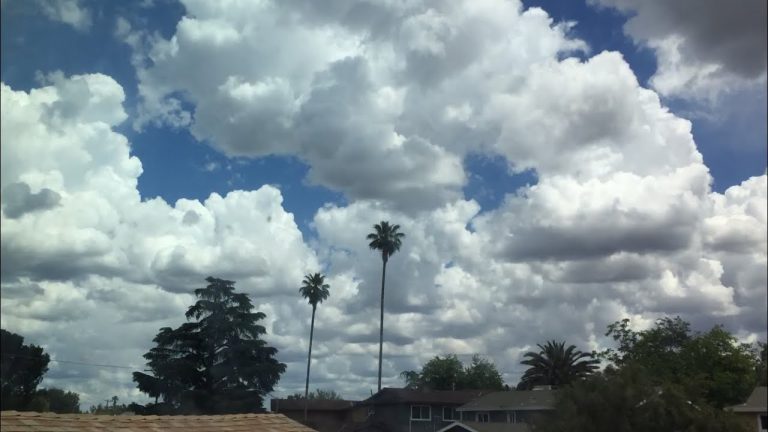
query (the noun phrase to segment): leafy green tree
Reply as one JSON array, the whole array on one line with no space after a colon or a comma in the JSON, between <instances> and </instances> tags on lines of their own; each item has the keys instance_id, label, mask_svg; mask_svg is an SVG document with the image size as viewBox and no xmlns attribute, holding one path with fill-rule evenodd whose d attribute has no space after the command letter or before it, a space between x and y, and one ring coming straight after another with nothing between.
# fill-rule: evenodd
<instances>
[{"instance_id":1,"label":"leafy green tree","mask_svg":"<svg viewBox=\"0 0 768 432\"><path fill-rule=\"evenodd\" d=\"M175 329L167 327L161 329L154 339L156 346L144 355L152 375L141 372L133 372L133 378L140 390L155 398L162 398L164 406L156 408L160 411L170 411L176 413L200 413L209 414L249 412L262 405L264 395L272 391L287 366L274 359L278 349L268 346L262 337L267 331L259 322L266 317L262 312L253 312L253 306L248 296L234 291L235 282L209 277L207 287L194 290L198 300L186 313L187 322Z\"/></svg>"},{"instance_id":2,"label":"leafy green tree","mask_svg":"<svg viewBox=\"0 0 768 432\"><path fill-rule=\"evenodd\" d=\"M456 355L451 354L444 357L436 356L423 365L422 369L409 382L407 377L408 371L400 375L405 378L408 388L424 390L455 390L460 388L464 378L464 374L463 365Z\"/></svg>"},{"instance_id":3,"label":"leafy green tree","mask_svg":"<svg viewBox=\"0 0 768 432\"><path fill-rule=\"evenodd\" d=\"M308 393L306 396L300 393L295 393L287 397L288 400L302 400L306 398L308 400L343 400L343 397L333 390L318 389Z\"/></svg>"},{"instance_id":4,"label":"leafy green tree","mask_svg":"<svg viewBox=\"0 0 768 432\"><path fill-rule=\"evenodd\" d=\"M478 355L474 355L470 364L465 368L461 388L467 389L503 390L505 386L501 375L494 364L488 360Z\"/></svg>"},{"instance_id":5,"label":"leafy green tree","mask_svg":"<svg viewBox=\"0 0 768 432\"><path fill-rule=\"evenodd\" d=\"M387 263L390 257L400 249L405 234L399 231L400 225L391 225L386 221L382 221L374 226L374 231L366 236L369 241L369 247L373 250L378 250L381 254L383 266L382 271L381 290L380 313L380 340L379 353L378 376L378 390L381 390L382 361L383 339L384 298L385 279Z\"/></svg>"},{"instance_id":6,"label":"leafy green tree","mask_svg":"<svg viewBox=\"0 0 768 432\"><path fill-rule=\"evenodd\" d=\"M24 345L24 337L0 328L0 406L2 410L25 410L34 397L37 387L48 369L49 357L40 346L32 345Z\"/></svg>"},{"instance_id":7,"label":"leafy green tree","mask_svg":"<svg viewBox=\"0 0 768 432\"><path fill-rule=\"evenodd\" d=\"M584 378L595 372L598 368L599 360L593 358L592 354L579 351L573 344L565 348L565 342L548 341L545 345L538 344L540 352L529 352L524 355L525 359L520 363L529 366L525 372L518 387L520 389L530 389L538 385L545 385L560 386L567 385Z\"/></svg>"},{"instance_id":8,"label":"leafy green tree","mask_svg":"<svg viewBox=\"0 0 768 432\"><path fill-rule=\"evenodd\" d=\"M554 410L535 419L535 430L542 432L568 431L575 432L631 432L664 431L738 432L748 430L734 414L709 406L704 400L691 400L683 389L674 384L658 385L642 368L628 366L622 369L603 374L599 373L575 382L559 391Z\"/></svg>"},{"instance_id":9,"label":"leafy green tree","mask_svg":"<svg viewBox=\"0 0 768 432\"><path fill-rule=\"evenodd\" d=\"M478 355L473 356L471 363L465 367L455 354L450 354L443 357L437 356L425 363L420 371L403 371L400 376L406 381L406 388L422 390L450 390L485 389L502 390L504 386L502 378L494 364Z\"/></svg>"},{"instance_id":10,"label":"leafy green tree","mask_svg":"<svg viewBox=\"0 0 768 432\"><path fill-rule=\"evenodd\" d=\"M312 308L311 326L310 333L305 390L304 398L308 399L312 345L314 329L315 315L318 303L321 303L329 297L329 285L324 283L325 276L319 273L315 273L306 275L299 290L302 297L307 299ZM306 421L307 415L307 407L305 403L304 417Z\"/></svg>"},{"instance_id":11,"label":"leafy green tree","mask_svg":"<svg viewBox=\"0 0 768 432\"><path fill-rule=\"evenodd\" d=\"M768 386L768 344L762 342L758 342L756 348L755 357L757 358L756 375L756 379L757 385L762 386Z\"/></svg>"},{"instance_id":12,"label":"leafy green tree","mask_svg":"<svg viewBox=\"0 0 768 432\"><path fill-rule=\"evenodd\" d=\"M78 393L67 391L54 387L40 390L36 393L36 398L38 397L45 401L46 408L41 411L48 411L61 414L76 413L80 413L80 397Z\"/></svg>"},{"instance_id":13,"label":"leafy green tree","mask_svg":"<svg viewBox=\"0 0 768 432\"><path fill-rule=\"evenodd\" d=\"M611 336L619 344L617 348L603 351L598 356L609 361L616 369L634 365L644 368L657 383L674 383L685 389L690 398L702 397L710 404L717 408L738 404L744 401L757 383L755 371L759 369L759 361L750 345L741 343L721 326L716 326L706 333L692 333L689 324L679 317L673 318L666 317L658 320L653 328L637 332L631 329L629 320L622 320L609 325L606 335Z\"/></svg>"}]
</instances>

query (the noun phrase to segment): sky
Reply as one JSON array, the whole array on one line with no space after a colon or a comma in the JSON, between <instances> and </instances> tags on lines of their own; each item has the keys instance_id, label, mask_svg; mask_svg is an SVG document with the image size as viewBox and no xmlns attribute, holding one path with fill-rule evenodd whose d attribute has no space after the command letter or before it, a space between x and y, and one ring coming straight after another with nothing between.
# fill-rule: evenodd
<instances>
[{"instance_id":1,"label":"sky","mask_svg":"<svg viewBox=\"0 0 768 432\"><path fill-rule=\"evenodd\" d=\"M116 395L124 402L147 400L131 381L159 328L179 325L207 275L229 279L265 314L266 338L288 368L271 396L279 397L303 390L311 308L297 293L305 273L325 272L331 295L317 310L310 388L332 389L348 398L364 398L376 389L381 261L364 240L375 222L398 223L407 237L387 265L383 386L401 387L400 371L416 369L433 356L455 353L465 360L478 353L495 362L507 383L515 386L522 372L521 355L549 339L564 340L587 352L612 346L604 331L613 322L627 317L639 331L663 316L681 316L702 332L720 323L745 342L766 341L767 268L766 91L766 2L759 0L550 1L546 0L215 1L1 0L2 58L0 325L45 348L53 360L42 384L79 392L83 409Z\"/></svg>"}]
</instances>

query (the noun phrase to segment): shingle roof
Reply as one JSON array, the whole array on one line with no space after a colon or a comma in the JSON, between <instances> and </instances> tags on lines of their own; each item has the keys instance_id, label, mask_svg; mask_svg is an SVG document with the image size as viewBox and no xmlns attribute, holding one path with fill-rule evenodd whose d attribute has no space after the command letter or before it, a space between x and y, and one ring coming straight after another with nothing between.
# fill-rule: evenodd
<instances>
[{"instance_id":1,"label":"shingle roof","mask_svg":"<svg viewBox=\"0 0 768 432\"><path fill-rule=\"evenodd\" d=\"M193 416L142 416L136 415L118 416L83 414L63 414L28 412L4 411L0 413L0 431L5 432L94 432L98 431L133 432L201 432L205 431L218 432L240 432L248 431L271 432L313 432L313 430L280 414L244 414Z\"/></svg>"},{"instance_id":2,"label":"shingle roof","mask_svg":"<svg viewBox=\"0 0 768 432\"><path fill-rule=\"evenodd\" d=\"M735 412L748 412L763 413L768 411L767 405L768 403L768 387L764 386L760 386L755 388L745 403L731 407L729 408Z\"/></svg>"},{"instance_id":3,"label":"shingle roof","mask_svg":"<svg viewBox=\"0 0 768 432\"><path fill-rule=\"evenodd\" d=\"M546 410L553 409L557 392L556 390L533 390L531 391L505 391L489 393L478 398L464 405L457 409L459 411L495 411L518 410Z\"/></svg>"},{"instance_id":4,"label":"shingle roof","mask_svg":"<svg viewBox=\"0 0 768 432\"><path fill-rule=\"evenodd\" d=\"M477 390L445 391L425 391L394 388L383 388L383 389L364 401L360 402L361 405L392 404L403 403L447 404L464 404L479 397L489 391Z\"/></svg>"},{"instance_id":5,"label":"shingle roof","mask_svg":"<svg viewBox=\"0 0 768 432\"><path fill-rule=\"evenodd\" d=\"M307 407L309 411L336 411L345 410L354 406L358 401L340 400L309 400ZM276 412L291 410L304 410L304 400L300 399L271 399L270 406L271 411Z\"/></svg>"}]
</instances>

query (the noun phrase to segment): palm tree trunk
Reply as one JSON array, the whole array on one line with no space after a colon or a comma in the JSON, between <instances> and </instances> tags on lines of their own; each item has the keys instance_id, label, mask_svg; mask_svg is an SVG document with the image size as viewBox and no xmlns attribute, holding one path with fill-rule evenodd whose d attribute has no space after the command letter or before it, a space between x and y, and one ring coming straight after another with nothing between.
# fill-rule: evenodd
<instances>
[{"instance_id":1,"label":"palm tree trunk","mask_svg":"<svg viewBox=\"0 0 768 432\"><path fill-rule=\"evenodd\" d=\"M313 305L312 313L311 326L309 346L308 358L306 379L304 401L304 420L306 424L308 413L308 389L310 372L311 358L313 336L315 315L316 309L316 305Z\"/></svg>"},{"instance_id":2,"label":"palm tree trunk","mask_svg":"<svg viewBox=\"0 0 768 432\"><path fill-rule=\"evenodd\" d=\"M382 367L382 359L383 337L383 330L384 308L384 296L385 280L387 260L386 257L383 260L383 267L382 274L381 291L380 314L380 338L379 353L378 376L378 391L382 390L381 389Z\"/></svg>"}]
</instances>

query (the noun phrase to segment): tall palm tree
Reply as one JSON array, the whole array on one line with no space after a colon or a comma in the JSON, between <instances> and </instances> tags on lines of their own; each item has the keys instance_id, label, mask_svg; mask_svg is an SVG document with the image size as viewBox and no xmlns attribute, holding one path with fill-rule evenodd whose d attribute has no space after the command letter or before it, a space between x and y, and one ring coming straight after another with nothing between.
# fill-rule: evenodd
<instances>
[{"instance_id":1,"label":"tall palm tree","mask_svg":"<svg viewBox=\"0 0 768 432\"><path fill-rule=\"evenodd\" d=\"M529 352L523 355L526 359L520 363L529 366L521 380L520 387L529 389L537 385L550 385L557 386L566 385L576 380L583 378L597 370L599 361L593 358L592 354L579 351L573 344L565 348L565 342L559 342L549 341L544 345L538 344L539 352Z\"/></svg>"},{"instance_id":2,"label":"tall palm tree","mask_svg":"<svg viewBox=\"0 0 768 432\"><path fill-rule=\"evenodd\" d=\"M318 273L307 274L302 282L302 285L299 291L302 297L307 299L312 308L312 313L308 357L304 402L304 419L307 420L307 410L308 390L310 371L312 346L316 308L318 303L321 303L329 297L329 285L324 282L325 275Z\"/></svg>"},{"instance_id":3,"label":"tall palm tree","mask_svg":"<svg viewBox=\"0 0 768 432\"><path fill-rule=\"evenodd\" d=\"M377 250L381 252L383 266L381 284L380 323L380 339L379 354L378 377L378 390L381 391L382 361L383 333L384 299L384 295L386 268L389 257L399 250L405 234L399 231L400 225L391 225L386 221L382 221L374 226L375 232L368 234L366 238L370 240L369 247L373 250Z\"/></svg>"}]
</instances>

